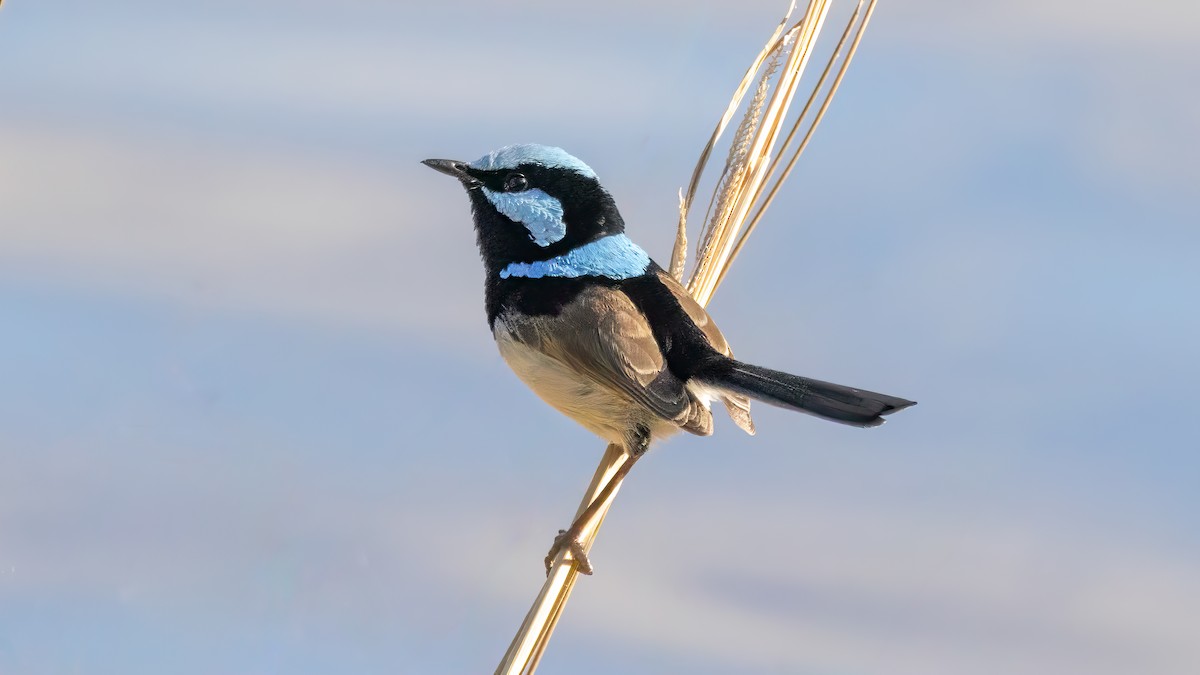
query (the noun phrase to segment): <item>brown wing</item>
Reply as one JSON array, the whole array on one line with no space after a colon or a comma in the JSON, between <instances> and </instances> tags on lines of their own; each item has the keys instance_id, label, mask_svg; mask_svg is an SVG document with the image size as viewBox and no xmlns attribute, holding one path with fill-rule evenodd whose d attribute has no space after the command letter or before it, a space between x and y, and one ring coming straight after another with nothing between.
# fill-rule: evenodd
<instances>
[{"instance_id":1,"label":"brown wing","mask_svg":"<svg viewBox=\"0 0 1200 675\"><path fill-rule=\"evenodd\" d=\"M582 292L555 317L539 317L512 328L519 340L564 363L601 384L622 393L659 416L695 433L711 433L711 415L687 390L684 384L668 369L658 344L644 315L625 294L616 289L596 287Z\"/></svg>"},{"instance_id":2,"label":"brown wing","mask_svg":"<svg viewBox=\"0 0 1200 675\"><path fill-rule=\"evenodd\" d=\"M732 352L726 340L708 313L690 294L685 288L666 271L661 270L657 273L662 283L673 294L684 311L704 334L712 348L725 355L732 357ZM731 419L747 433L753 435L755 431L750 412L750 398L734 394L726 394L721 397Z\"/></svg>"}]
</instances>

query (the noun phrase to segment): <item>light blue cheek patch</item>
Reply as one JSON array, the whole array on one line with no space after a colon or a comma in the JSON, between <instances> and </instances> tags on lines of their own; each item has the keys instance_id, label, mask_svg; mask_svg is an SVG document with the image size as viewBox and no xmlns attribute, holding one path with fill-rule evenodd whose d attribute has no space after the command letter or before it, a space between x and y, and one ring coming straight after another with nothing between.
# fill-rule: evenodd
<instances>
[{"instance_id":1,"label":"light blue cheek patch","mask_svg":"<svg viewBox=\"0 0 1200 675\"><path fill-rule=\"evenodd\" d=\"M521 223L529 232L532 241L540 246L545 247L562 240L566 233L566 225L563 219L564 211L560 201L541 190L536 188L514 193L497 192L482 187L486 197L499 212L514 221Z\"/></svg>"},{"instance_id":2,"label":"light blue cheek patch","mask_svg":"<svg viewBox=\"0 0 1200 675\"><path fill-rule=\"evenodd\" d=\"M536 164L551 168L560 168L572 170L582 175L596 179L596 174L589 166L560 148L533 144L506 145L468 164L474 169L489 170L514 169L523 164Z\"/></svg>"},{"instance_id":3,"label":"light blue cheek patch","mask_svg":"<svg viewBox=\"0 0 1200 675\"><path fill-rule=\"evenodd\" d=\"M633 278L644 274L650 263L650 258L646 253L623 234L615 234L596 240L551 259L529 263L511 263L500 272L500 278L520 277L527 278L558 277L563 278L575 278L585 276L600 276L618 280Z\"/></svg>"}]
</instances>

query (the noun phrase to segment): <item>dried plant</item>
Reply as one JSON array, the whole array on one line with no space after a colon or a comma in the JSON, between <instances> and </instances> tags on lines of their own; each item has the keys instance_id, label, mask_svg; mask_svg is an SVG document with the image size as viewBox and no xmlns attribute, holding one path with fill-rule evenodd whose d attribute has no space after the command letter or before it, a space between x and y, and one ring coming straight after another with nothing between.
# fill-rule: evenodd
<instances>
[{"instance_id":1,"label":"dried plant","mask_svg":"<svg viewBox=\"0 0 1200 675\"><path fill-rule=\"evenodd\" d=\"M800 113L794 117L783 143L777 142L789 119L788 113L833 0L810 0L802 17L793 22L794 2L746 73L703 150L686 191L680 191L680 218L668 271L682 281L686 263L688 217L710 155L753 85L754 93L735 132L726 161L707 208L692 273L685 286L702 306L707 304L809 142L839 86L870 19L876 0L859 0ZM545 583L496 671L498 675L531 674L535 671L579 575L576 560L565 550L553 560ZM593 517L585 524L580 539L587 553L626 473L632 465L620 446L608 445L577 513L577 518L598 501ZM780 171L783 157L789 158Z\"/></svg>"}]
</instances>

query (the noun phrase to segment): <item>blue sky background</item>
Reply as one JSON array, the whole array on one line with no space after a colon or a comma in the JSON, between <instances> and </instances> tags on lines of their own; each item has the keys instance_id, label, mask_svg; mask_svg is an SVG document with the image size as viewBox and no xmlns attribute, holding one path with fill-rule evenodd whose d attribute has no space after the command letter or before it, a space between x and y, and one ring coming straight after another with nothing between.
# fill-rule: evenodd
<instances>
[{"instance_id":1,"label":"blue sky background","mask_svg":"<svg viewBox=\"0 0 1200 675\"><path fill-rule=\"evenodd\" d=\"M462 190L417 162L425 157L473 158L511 141L559 144L591 164L619 201L631 235L662 261L669 256L677 194L732 87L783 9L778 2L303 2L6 2L0 16L0 674L490 673L541 583L541 558L555 530L566 525L603 447L529 394L496 356L482 310L482 278ZM659 446L628 481L593 554L598 574L581 582L543 665L544 672L881 674L1179 674L1200 672L1200 441L1193 399L1200 372L1200 231L1198 227L1200 7L1189 0L1075 3L1024 0L986 5L920 0L882 3L844 86L801 165L710 308L741 356L753 362L914 398L922 405L867 433L759 406L754 439L721 420L712 439L678 438Z\"/></svg>"}]
</instances>

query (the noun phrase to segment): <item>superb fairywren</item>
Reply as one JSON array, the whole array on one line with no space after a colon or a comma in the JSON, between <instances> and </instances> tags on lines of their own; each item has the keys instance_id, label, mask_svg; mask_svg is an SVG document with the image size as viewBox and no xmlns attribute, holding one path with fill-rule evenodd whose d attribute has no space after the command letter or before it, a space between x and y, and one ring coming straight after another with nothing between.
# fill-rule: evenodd
<instances>
[{"instance_id":1,"label":"superb fairywren","mask_svg":"<svg viewBox=\"0 0 1200 675\"><path fill-rule=\"evenodd\" d=\"M726 341L709 316L687 291L624 234L624 223L614 201L590 167L557 147L513 144L470 162L429 158L424 164L460 180L470 198L479 248L486 268L486 316L502 356L518 376L543 400L609 442L620 444L629 456L624 471L656 440L681 429L699 435L712 434L711 401L721 401L736 425L753 435L750 398L848 425L867 427L882 425L884 416L915 404L909 400L788 374L735 360ZM559 533L547 562L564 546L568 546L585 574L591 571L578 540L582 515L570 529Z\"/></svg>"}]
</instances>

